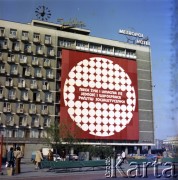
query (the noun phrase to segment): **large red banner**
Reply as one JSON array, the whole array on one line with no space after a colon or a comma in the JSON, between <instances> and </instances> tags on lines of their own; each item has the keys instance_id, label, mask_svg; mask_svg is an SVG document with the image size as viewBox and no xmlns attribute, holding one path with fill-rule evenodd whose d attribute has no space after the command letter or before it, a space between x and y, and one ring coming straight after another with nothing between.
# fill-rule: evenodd
<instances>
[{"instance_id":1,"label":"large red banner","mask_svg":"<svg viewBox=\"0 0 178 180\"><path fill-rule=\"evenodd\" d=\"M66 138L69 134L76 138L82 139L105 140L139 140L138 107L138 98L137 75L137 64L135 60L110 56L107 56L64 49L62 52L62 61L61 84L60 120L61 135Z\"/></svg>"}]
</instances>

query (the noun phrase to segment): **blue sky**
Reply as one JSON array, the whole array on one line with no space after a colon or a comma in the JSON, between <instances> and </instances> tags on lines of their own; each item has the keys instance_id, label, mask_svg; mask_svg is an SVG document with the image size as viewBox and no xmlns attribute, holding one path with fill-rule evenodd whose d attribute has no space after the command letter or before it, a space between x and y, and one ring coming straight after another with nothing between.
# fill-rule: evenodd
<instances>
[{"instance_id":1,"label":"blue sky","mask_svg":"<svg viewBox=\"0 0 178 180\"><path fill-rule=\"evenodd\" d=\"M176 134L176 130L178 127L178 122L177 118L171 119L171 111L170 80L171 68L170 70L171 52L171 35L172 5L171 0L97 0L0 0L0 19L18 22L27 23L36 18L35 13L35 9L40 5L45 5L52 11L52 15L48 22L57 23L57 18L62 18L67 21L72 18L76 18L85 23L87 29L91 30L91 35L109 39L126 41L126 38L122 35L117 33L119 29L134 28L136 32L142 33L146 36L148 36L151 43L152 58L152 67L153 85L156 85L153 89L154 105L155 131L155 138L162 139Z\"/></svg>"}]
</instances>

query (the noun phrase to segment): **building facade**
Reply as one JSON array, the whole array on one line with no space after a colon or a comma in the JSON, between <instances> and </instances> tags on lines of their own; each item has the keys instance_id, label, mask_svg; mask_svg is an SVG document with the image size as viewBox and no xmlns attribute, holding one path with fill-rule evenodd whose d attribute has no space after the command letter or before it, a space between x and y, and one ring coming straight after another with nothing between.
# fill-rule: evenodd
<instances>
[{"instance_id":1,"label":"building facade","mask_svg":"<svg viewBox=\"0 0 178 180\"><path fill-rule=\"evenodd\" d=\"M90 31L78 28L65 28L58 24L51 23L34 20L28 24L0 20L0 125L0 131L4 136L5 149L13 145L20 145L24 150L27 156L34 150L43 146L43 139L46 135L46 128L56 122L66 125L70 123L75 123L72 127L77 126L81 135L79 139L85 139L85 144L92 144L99 145L104 144L124 148L127 153L131 152L135 148L139 154L142 146L149 147L154 144L154 131L153 108L151 65L151 51L149 46L144 46L132 44L96 37L90 36ZM106 97L103 99L89 99L94 91L93 96ZM83 103L82 109L77 106L73 109L72 103L76 104ZM121 93L114 97L110 94L116 95L118 84L122 87L117 91ZM88 116L93 112L93 108L95 111L95 116ZM91 91L84 95L89 87ZM69 122L64 122L64 119L69 119ZM77 92L70 90L70 88L77 90ZM95 86L90 81L94 82L96 78ZM92 63L96 66L94 71ZM133 105L128 103L133 100ZM98 106L103 106L99 111ZM91 106L90 110L85 107ZM100 77L97 76L101 70ZM125 74L123 78L120 74ZM121 112L117 109L122 108ZM87 76L87 82L84 81ZM118 108L117 101L120 105ZM101 122L104 117L105 121ZM85 71L89 71L88 75ZM125 80L128 82L126 86ZM74 93L78 93L77 97ZM115 115L118 113L123 115ZM122 120L122 123L117 123ZM94 121L97 123L90 123Z\"/></svg>"}]
</instances>

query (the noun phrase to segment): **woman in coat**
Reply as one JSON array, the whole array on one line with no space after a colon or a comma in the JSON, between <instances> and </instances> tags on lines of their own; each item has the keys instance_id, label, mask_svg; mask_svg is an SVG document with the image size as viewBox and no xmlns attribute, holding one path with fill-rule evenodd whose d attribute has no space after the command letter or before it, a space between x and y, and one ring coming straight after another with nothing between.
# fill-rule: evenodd
<instances>
[{"instance_id":1,"label":"woman in coat","mask_svg":"<svg viewBox=\"0 0 178 180\"><path fill-rule=\"evenodd\" d=\"M41 161L43 160L42 152L41 148L40 150L36 151L36 158L35 156L36 168L34 169L40 169L41 165Z\"/></svg>"}]
</instances>

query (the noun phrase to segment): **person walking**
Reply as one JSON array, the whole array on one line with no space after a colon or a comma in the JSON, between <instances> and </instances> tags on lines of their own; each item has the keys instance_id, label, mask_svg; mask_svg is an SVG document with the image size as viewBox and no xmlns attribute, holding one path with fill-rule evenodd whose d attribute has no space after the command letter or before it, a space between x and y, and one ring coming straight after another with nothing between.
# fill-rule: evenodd
<instances>
[{"instance_id":1,"label":"person walking","mask_svg":"<svg viewBox=\"0 0 178 180\"><path fill-rule=\"evenodd\" d=\"M7 158L8 166L6 167L10 167L14 168L14 160L15 160L13 147L11 147L9 152L7 154Z\"/></svg>"},{"instance_id":2,"label":"person walking","mask_svg":"<svg viewBox=\"0 0 178 180\"><path fill-rule=\"evenodd\" d=\"M49 151L48 156L48 161L53 161L53 153L50 149Z\"/></svg>"},{"instance_id":3,"label":"person walking","mask_svg":"<svg viewBox=\"0 0 178 180\"><path fill-rule=\"evenodd\" d=\"M21 147L17 147L16 151L14 151L15 163L15 173L18 174L21 172L21 168L20 164L21 162L21 158L23 158L23 153L20 148Z\"/></svg>"},{"instance_id":4,"label":"person walking","mask_svg":"<svg viewBox=\"0 0 178 180\"><path fill-rule=\"evenodd\" d=\"M35 169L40 169L41 167L41 162L43 159L42 153L42 149L41 149L37 151L36 150L36 155L35 159L36 165Z\"/></svg>"}]
</instances>

